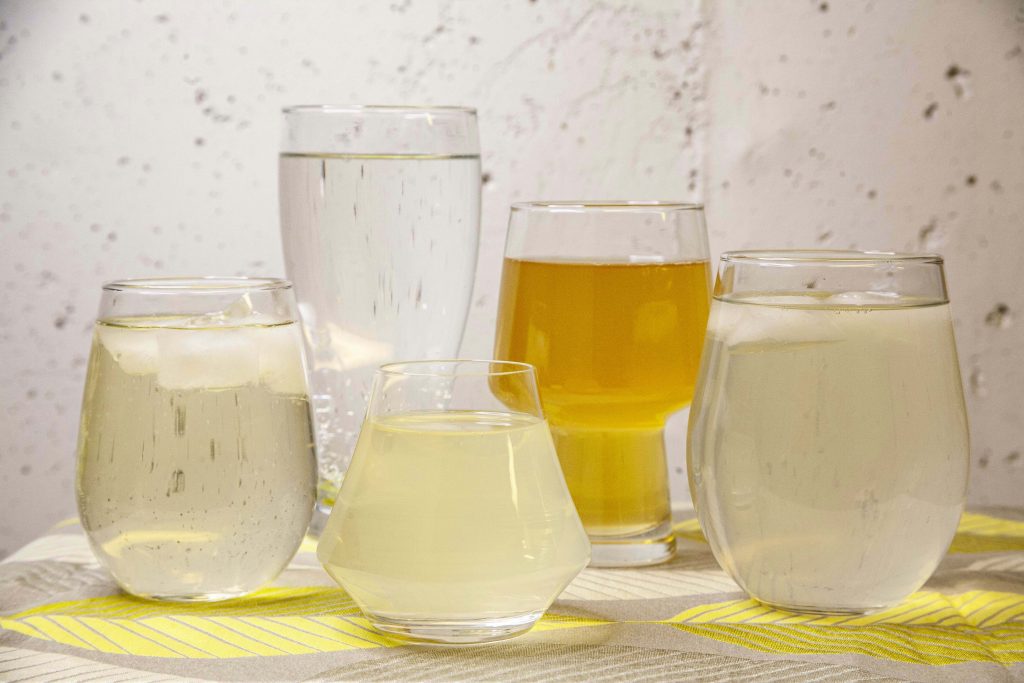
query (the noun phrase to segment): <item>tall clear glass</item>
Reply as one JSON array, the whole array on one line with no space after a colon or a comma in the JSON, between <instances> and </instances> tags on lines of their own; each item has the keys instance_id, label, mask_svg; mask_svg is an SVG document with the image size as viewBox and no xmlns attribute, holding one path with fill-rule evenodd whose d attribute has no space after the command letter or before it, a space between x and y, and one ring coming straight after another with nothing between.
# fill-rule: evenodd
<instances>
[{"instance_id":1,"label":"tall clear glass","mask_svg":"<svg viewBox=\"0 0 1024 683\"><path fill-rule=\"evenodd\" d=\"M668 415L687 406L692 398L709 307L708 245L701 206L672 202L539 202L513 205L506 244L496 338L495 356L534 364L537 369L541 395L566 480L593 546L593 566L633 566L667 561L674 552L664 433Z\"/></svg>"},{"instance_id":2,"label":"tall clear glass","mask_svg":"<svg viewBox=\"0 0 1024 683\"><path fill-rule=\"evenodd\" d=\"M476 263L480 215L480 163L476 115L473 109L450 107L315 106L286 107L279 168L281 227L287 274L294 281L309 355L320 472L318 511L328 513L351 457L367 403L373 372L381 363L396 360L457 356L470 302ZM326 517L318 515L313 528L318 529Z\"/></svg>"},{"instance_id":3,"label":"tall clear glass","mask_svg":"<svg viewBox=\"0 0 1024 683\"><path fill-rule=\"evenodd\" d=\"M539 402L533 367L519 363L463 360L398 363L381 367L352 463L319 544L318 555L328 573L347 590L376 629L415 640L451 644L489 642L527 632L571 580L588 564L589 546L561 472Z\"/></svg>"},{"instance_id":4,"label":"tall clear glass","mask_svg":"<svg viewBox=\"0 0 1024 683\"><path fill-rule=\"evenodd\" d=\"M691 490L701 526L719 562L755 600L789 610L835 614L869 612L892 606L919 588L933 572L951 542L962 511L968 472L968 430L955 342L940 256L845 251L758 251L722 255L697 393L690 416L689 471Z\"/></svg>"},{"instance_id":5,"label":"tall clear glass","mask_svg":"<svg viewBox=\"0 0 1024 683\"><path fill-rule=\"evenodd\" d=\"M87 374L78 447L76 490L81 521L95 554L125 591L154 600L201 601L225 599L251 592L277 577L299 547L311 517L315 500L316 468L302 345L291 284L282 280L239 278L163 278L114 282L104 285Z\"/></svg>"}]
</instances>

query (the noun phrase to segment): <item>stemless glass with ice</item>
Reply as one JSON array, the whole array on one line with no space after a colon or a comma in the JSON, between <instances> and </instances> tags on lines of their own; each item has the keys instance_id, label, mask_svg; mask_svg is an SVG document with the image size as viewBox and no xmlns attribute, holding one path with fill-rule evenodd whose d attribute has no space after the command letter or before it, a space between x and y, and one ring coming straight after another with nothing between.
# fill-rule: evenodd
<instances>
[{"instance_id":1,"label":"stemless glass with ice","mask_svg":"<svg viewBox=\"0 0 1024 683\"><path fill-rule=\"evenodd\" d=\"M940 256L838 251L761 251L725 253L722 258L690 423L689 473L691 489L701 526L719 562L750 595L763 603L792 610L825 613L863 613L893 606L921 586L935 569L950 543L962 511L968 467L968 432L955 342Z\"/></svg>"},{"instance_id":2,"label":"stemless glass with ice","mask_svg":"<svg viewBox=\"0 0 1024 683\"><path fill-rule=\"evenodd\" d=\"M163 278L112 282L104 286L87 375L79 439L76 490L81 521L96 555L126 592L148 598L184 601L210 601L245 595L277 577L298 548L311 517L315 499L316 469L301 338L290 283L281 280L240 278Z\"/></svg>"}]
</instances>

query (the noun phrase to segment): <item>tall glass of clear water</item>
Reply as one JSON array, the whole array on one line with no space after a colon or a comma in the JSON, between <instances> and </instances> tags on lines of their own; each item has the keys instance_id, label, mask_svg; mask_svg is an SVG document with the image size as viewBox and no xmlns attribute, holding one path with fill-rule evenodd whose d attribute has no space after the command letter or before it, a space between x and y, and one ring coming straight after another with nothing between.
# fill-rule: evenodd
<instances>
[{"instance_id":1,"label":"tall glass of clear water","mask_svg":"<svg viewBox=\"0 0 1024 683\"><path fill-rule=\"evenodd\" d=\"M287 273L295 285L310 362L320 475L318 511L328 513L355 446L376 366L389 361L457 356L471 297L477 255L480 209L480 163L476 115L473 109L455 107L315 106L286 107L279 168L281 227ZM313 522L318 529L325 518L321 513Z\"/></svg>"},{"instance_id":2,"label":"tall glass of clear water","mask_svg":"<svg viewBox=\"0 0 1024 683\"><path fill-rule=\"evenodd\" d=\"M182 601L208 601L236 597L261 587L278 576L300 545L313 512L316 479L315 458L301 336L290 283L281 280L242 278L164 278L113 282L104 286L88 367L78 447L76 490L81 521L95 554L125 591L147 598Z\"/></svg>"},{"instance_id":3,"label":"tall glass of clear water","mask_svg":"<svg viewBox=\"0 0 1024 683\"><path fill-rule=\"evenodd\" d=\"M528 631L572 579L587 565L590 548L558 463L548 426L541 410L533 367L522 363L462 360L396 363L383 366L377 375L370 405L351 466L318 547L318 556L328 573L346 589L377 629L404 637L434 643L465 644L500 640Z\"/></svg>"},{"instance_id":4,"label":"tall glass of clear water","mask_svg":"<svg viewBox=\"0 0 1024 683\"><path fill-rule=\"evenodd\" d=\"M837 251L757 251L722 255L690 425L689 470L691 490L701 526L719 562L754 599L784 609L822 613L863 613L893 606L926 582L950 544L963 508L968 466L968 428L942 261L939 256Z\"/></svg>"}]
</instances>

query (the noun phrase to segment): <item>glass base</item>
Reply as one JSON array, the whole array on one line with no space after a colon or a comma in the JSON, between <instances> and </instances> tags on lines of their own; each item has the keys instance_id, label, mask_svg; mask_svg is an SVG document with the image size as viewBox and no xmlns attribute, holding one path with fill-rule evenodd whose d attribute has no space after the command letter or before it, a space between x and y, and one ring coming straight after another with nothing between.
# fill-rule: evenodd
<instances>
[{"instance_id":1,"label":"glass base","mask_svg":"<svg viewBox=\"0 0 1024 683\"><path fill-rule=\"evenodd\" d=\"M543 615L543 611L538 611L509 617L495 617L479 619L406 619L383 617L378 615L366 614L372 626L383 633L415 643L427 645L474 645L492 643L509 639L527 633Z\"/></svg>"},{"instance_id":2,"label":"glass base","mask_svg":"<svg viewBox=\"0 0 1024 683\"><path fill-rule=\"evenodd\" d=\"M250 594L252 591L225 592L211 593L185 594L146 594L136 593L125 590L124 592L135 597L152 601L186 603L199 603L216 602L234 599Z\"/></svg>"},{"instance_id":3,"label":"glass base","mask_svg":"<svg viewBox=\"0 0 1024 683\"><path fill-rule=\"evenodd\" d=\"M642 534L626 536L590 536L591 548L591 558L590 567L609 568L639 567L658 564L670 561L675 556L676 544L670 521L667 521Z\"/></svg>"},{"instance_id":4,"label":"glass base","mask_svg":"<svg viewBox=\"0 0 1024 683\"><path fill-rule=\"evenodd\" d=\"M868 615L880 612L890 608L892 606L854 607L840 607L793 605L769 602L758 598L753 598L758 602L764 606L779 610L790 612L826 616L851 616Z\"/></svg>"}]
</instances>

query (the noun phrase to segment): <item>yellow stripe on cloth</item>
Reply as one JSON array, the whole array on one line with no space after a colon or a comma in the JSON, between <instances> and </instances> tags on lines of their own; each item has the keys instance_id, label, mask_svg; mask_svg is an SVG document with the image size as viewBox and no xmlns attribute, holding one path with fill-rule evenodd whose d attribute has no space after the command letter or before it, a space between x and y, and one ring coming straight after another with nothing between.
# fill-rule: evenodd
<instances>
[{"instance_id":1,"label":"yellow stripe on cloth","mask_svg":"<svg viewBox=\"0 0 1024 683\"><path fill-rule=\"evenodd\" d=\"M861 654L905 662L938 665L975 661L996 661L1006 665L1024 661L1024 595L987 591L972 591L956 595L946 595L934 592L918 592L896 607L870 615L828 616L795 613L766 607L753 600L734 600L691 608L664 622L686 632L764 652L788 654Z\"/></svg>"},{"instance_id":2,"label":"yellow stripe on cloth","mask_svg":"<svg viewBox=\"0 0 1024 683\"><path fill-rule=\"evenodd\" d=\"M370 647L390 647L401 643L372 631L350 597L342 589L326 587L300 587L296 588L268 588L242 598L221 603L161 603L144 600L123 594L43 605L0 619L0 627L35 638L53 641L76 648L149 657L184 658L220 658L291 655L338 651Z\"/></svg>"},{"instance_id":3,"label":"yellow stripe on cloth","mask_svg":"<svg viewBox=\"0 0 1024 683\"><path fill-rule=\"evenodd\" d=\"M949 551L951 553L972 553L1018 551L1024 550L1024 522L1001 519L974 513L964 513Z\"/></svg>"}]
</instances>

